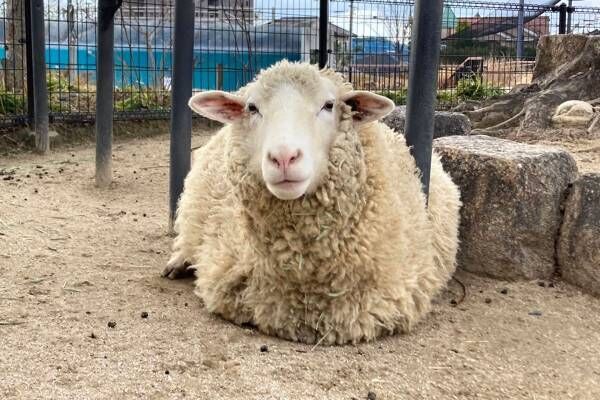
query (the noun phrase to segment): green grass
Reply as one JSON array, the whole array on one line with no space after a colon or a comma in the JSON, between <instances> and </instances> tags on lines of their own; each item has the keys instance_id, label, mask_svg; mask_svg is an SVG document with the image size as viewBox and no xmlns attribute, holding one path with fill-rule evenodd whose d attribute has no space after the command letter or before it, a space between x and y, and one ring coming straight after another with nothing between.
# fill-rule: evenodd
<instances>
[{"instance_id":1,"label":"green grass","mask_svg":"<svg viewBox=\"0 0 600 400\"><path fill-rule=\"evenodd\" d=\"M0 90L0 114L7 115L17 115L25 113L25 98L23 94L17 93L7 92L3 90Z\"/></svg>"},{"instance_id":2,"label":"green grass","mask_svg":"<svg viewBox=\"0 0 600 400\"><path fill-rule=\"evenodd\" d=\"M479 77L472 77L464 78L459 81L456 88L456 97L461 100L482 100L501 95L503 92L501 88L486 83Z\"/></svg>"},{"instance_id":3,"label":"green grass","mask_svg":"<svg viewBox=\"0 0 600 400\"><path fill-rule=\"evenodd\" d=\"M150 88L138 87L126 87L115 90L115 96L116 100L115 105L115 109L119 111L155 110L167 109L170 105L170 98L168 94Z\"/></svg>"},{"instance_id":4,"label":"green grass","mask_svg":"<svg viewBox=\"0 0 600 400\"><path fill-rule=\"evenodd\" d=\"M388 90L384 91L377 93L392 100L396 105L401 105L406 104L407 93L407 89L402 89L398 90L394 90L396 91Z\"/></svg>"}]
</instances>

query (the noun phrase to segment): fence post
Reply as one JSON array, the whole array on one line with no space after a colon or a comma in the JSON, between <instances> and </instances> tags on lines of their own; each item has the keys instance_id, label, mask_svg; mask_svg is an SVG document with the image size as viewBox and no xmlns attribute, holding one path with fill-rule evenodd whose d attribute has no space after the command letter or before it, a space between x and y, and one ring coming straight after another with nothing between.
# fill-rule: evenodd
<instances>
[{"instance_id":1,"label":"fence post","mask_svg":"<svg viewBox=\"0 0 600 400\"><path fill-rule=\"evenodd\" d=\"M572 1L574 0L570 0L568 1L567 14L568 12L567 25L566 30L568 34L572 33L572 13L574 12L574 8L572 5Z\"/></svg>"},{"instance_id":2,"label":"fence post","mask_svg":"<svg viewBox=\"0 0 600 400\"><path fill-rule=\"evenodd\" d=\"M26 0L24 5L25 19L25 29L26 51L26 75L27 117L27 126L33 126L34 122L34 110L35 106L34 101L33 67L32 38L31 26L32 26L31 0Z\"/></svg>"},{"instance_id":3,"label":"fence post","mask_svg":"<svg viewBox=\"0 0 600 400\"><path fill-rule=\"evenodd\" d=\"M96 99L96 173L95 178L96 186L101 188L108 187L112 180L112 146L113 124L113 92L114 70L114 15L121 5L122 0L98 0L97 56L96 65L97 82Z\"/></svg>"},{"instance_id":4,"label":"fence post","mask_svg":"<svg viewBox=\"0 0 600 400\"><path fill-rule=\"evenodd\" d=\"M518 15L517 38L517 43L516 54L517 60L521 60L523 57L523 51L524 29L524 0L520 0L519 7Z\"/></svg>"},{"instance_id":5,"label":"fence post","mask_svg":"<svg viewBox=\"0 0 600 400\"><path fill-rule=\"evenodd\" d=\"M563 3L558 7L559 9L559 34L565 34L566 32L567 9L567 6Z\"/></svg>"},{"instance_id":6,"label":"fence post","mask_svg":"<svg viewBox=\"0 0 600 400\"><path fill-rule=\"evenodd\" d=\"M323 68L327 65L328 57L328 12L329 0L320 0L319 30L319 56L318 60L319 68Z\"/></svg>"},{"instance_id":7,"label":"fence post","mask_svg":"<svg viewBox=\"0 0 600 400\"><path fill-rule=\"evenodd\" d=\"M176 0L175 5L175 18L173 56L172 91L170 154L170 176L169 189L170 193L169 214L169 231L173 233L173 227L178 201L184 186L184 180L190 168L191 154L191 111L188 106L188 102L192 94L193 70L194 22L194 0Z\"/></svg>"},{"instance_id":8,"label":"fence post","mask_svg":"<svg viewBox=\"0 0 600 400\"><path fill-rule=\"evenodd\" d=\"M440 49L443 0L416 0L414 12L414 22L411 40L409 68L409 78L405 130L406 139L420 171L422 184L425 195L428 196L431 161L434 120L434 110L436 97L439 57Z\"/></svg>"},{"instance_id":9,"label":"fence post","mask_svg":"<svg viewBox=\"0 0 600 400\"><path fill-rule=\"evenodd\" d=\"M350 0L350 7L349 30L349 47L348 54L349 52L348 73L348 79L351 83L353 78L352 75L353 53L352 54L353 48L352 49L353 44L353 40L352 42L353 36L353 12L354 14L353 8L353 4L354 0Z\"/></svg>"},{"instance_id":10,"label":"fence post","mask_svg":"<svg viewBox=\"0 0 600 400\"><path fill-rule=\"evenodd\" d=\"M34 113L36 150L41 153L46 153L49 149L49 134L48 97L46 77L45 48L44 15L44 4L43 0L31 0L31 22L32 50L31 54L33 63L32 67L34 100Z\"/></svg>"}]
</instances>

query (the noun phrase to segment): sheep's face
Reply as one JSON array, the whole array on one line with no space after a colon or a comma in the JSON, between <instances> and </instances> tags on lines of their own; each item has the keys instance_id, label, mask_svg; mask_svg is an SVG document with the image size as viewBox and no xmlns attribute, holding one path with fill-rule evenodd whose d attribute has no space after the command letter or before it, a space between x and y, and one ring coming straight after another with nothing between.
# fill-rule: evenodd
<instances>
[{"instance_id":1,"label":"sheep's face","mask_svg":"<svg viewBox=\"0 0 600 400\"><path fill-rule=\"evenodd\" d=\"M201 115L224 123L239 124L245 138L250 157L248 167L251 173L261 177L269 191L278 198L284 200L296 199L307 193L312 193L319 186L327 172L330 148L338 134L343 110L342 104L350 105L354 112L354 124L358 125L381 118L393 109L393 103L386 98L368 92L343 90L331 79L321 74L314 68L307 69L304 65L304 70L312 71L309 81L305 75L295 80L293 75L285 79L278 80L263 76L247 87L242 97L218 91L203 92L191 98L190 107Z\"/></svg>"}]
</instances>

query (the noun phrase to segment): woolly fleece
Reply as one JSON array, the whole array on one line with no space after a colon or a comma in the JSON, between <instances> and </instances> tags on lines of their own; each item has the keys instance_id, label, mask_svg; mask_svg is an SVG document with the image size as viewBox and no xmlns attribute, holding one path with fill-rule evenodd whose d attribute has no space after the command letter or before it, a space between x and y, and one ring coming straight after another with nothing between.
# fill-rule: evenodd
<instances>
[{"instance_id":1,"label":"woolly fleece","mask_svg":"<svg viewBox=\"0 0 600 400\"><path fill-rule=\"evenodd\" d=\"M341 103L339 133L330 151L328 170L316 192L291 201L279 200L268 191L260 177L248 171L249 156L244 145L246 132L243 123L227 124L202 148L195 153L193 167L186 179L175 223L176 237L174 246L196 270L196 294L202 298L207 309L237 324L253 324L263 333L305 343L340 344L372 340L383 335L409 331L428 312L432 298L444 287L454 271L458 240L460 197L458 189L444 170L437 154L432 159L429 205L427 209L416 166L403 137L380 122L367 123L355 129L350 108ZM307 88L306 83L318 81L315 74L331 79L339 88L341 96L352 88L336 74L304 64L282 62L261 73L256 81L239 91L242 97L247 90L268 90L281 82Z\"/></svg>"}]
</instances>

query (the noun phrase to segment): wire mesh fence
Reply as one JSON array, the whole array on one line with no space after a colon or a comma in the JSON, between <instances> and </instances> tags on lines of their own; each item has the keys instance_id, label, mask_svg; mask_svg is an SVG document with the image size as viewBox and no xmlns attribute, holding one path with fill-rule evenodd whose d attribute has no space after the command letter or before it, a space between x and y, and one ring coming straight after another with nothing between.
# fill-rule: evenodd
<instances>
[{"instance_id":1,"label":"wire mesh fence","mask_svg":"<svg viewBox=\"0 0 600 400\"><path fill-rule=\"evenodd\" d=\"M600 34L600 8L541 5L468 0L446 0L444 4L441 52L438 79L438 108L448 108L465 99L479 99L504 93L514 87L531 81L538 40L541 36L565 31L582 34ZM195 0L195 28L189 32L194 35L194 90L236 90L251 80L259 70L283 59L316 63L319 56L319 2L315 0ZM329 10L327 53L329 66L344 74L356 87L381 93L401 104L405 103L414 0L331 0ZM115 16L115 87L114 100L115 118L165 118L169 116L175 0L125 0ZM51 120L92 121L95 113L97 3L90 0L51 0L45 2L47 82ZM27 94L28 87L25 10L26 0L3 0L0 5L0 126L25 124L29 110Z\"/></svg>"}]
</instances>

